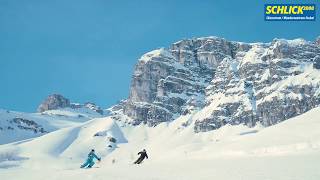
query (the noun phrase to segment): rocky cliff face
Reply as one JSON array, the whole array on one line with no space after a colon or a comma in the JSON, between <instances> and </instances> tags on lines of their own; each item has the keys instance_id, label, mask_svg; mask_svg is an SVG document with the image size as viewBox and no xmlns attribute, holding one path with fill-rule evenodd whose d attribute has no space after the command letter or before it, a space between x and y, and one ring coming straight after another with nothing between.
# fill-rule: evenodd
<instances>
[{"instance_id":1,"label":"rocky cliff face","mask_svg":"<svg viewBox=\"0 0 320 180\"><path fill-rule=\"evenodd\" d=\"M227 124L244 124L251 126L260 123L266 126L272 125L284 120L305 112L320 104L320 72L319 68L320 48L318 41L310 42L300 39L290 40L276 39L269 43L244 43L229 41L222 38L209 37L207 38L188 39L174 43L170 48L154 50L142 56L136 65L132 79L129 98L116 107L129 117L128 123L135 125L143 123L153 127L162 122L168 122L184 114L193 113L192 124L196 132L212 130Z\"/></svg>"},{"instance_id":2,"label":"rocky cliff face","mask_svg":"<svg viewBox=\"0 0 320 180\"><path fill-rule=\"evenodd\" d=\"M299 39L295 40L274 40L273 42L264 44L251 44L251 48L246 52L240 52L236 54L235 58L227 58L218 66L216 75L207 89L207 106L205 107L195 115L195 132L206 131L218 128L226 124L244 124L252 126L259 122L263 125L268 126L272 125L305 112L315 107L320 103L319 99L320 71L314 66L314 62L319 58L320 50L316 44Z\"/></svg>"}]
</instances>

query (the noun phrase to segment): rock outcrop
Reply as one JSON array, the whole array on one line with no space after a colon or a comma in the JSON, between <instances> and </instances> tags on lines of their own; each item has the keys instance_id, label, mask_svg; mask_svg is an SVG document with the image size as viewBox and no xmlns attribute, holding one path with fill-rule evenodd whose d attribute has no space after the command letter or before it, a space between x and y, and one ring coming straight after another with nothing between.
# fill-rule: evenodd
<instances>
[{"instance_id":1,"label":"rock outcrop","mask_svg":"<svg viewBox=\"0 0 320 180\"><path fill-rule=\"evenodd\" d=\"M90 102L87 102L83 104L77 103L70 103L70 100L66 98L59 94L52 94L54 95L49 95L39 106L37 110L38 112L42 112L50 110L53 110L61 108L68 108L75 109L86 108L96 112L102 115L104 113L102 109L94 103Z\"/></svg>"},{"instance_id":2,"label":"rock outcrop","mask_svg":"<svg viewBox=\"0 0 320 180\"><path fill-rule=\"evenodd\" d=\"M245 124L249 126L253 126L258 123L269 126L305 112L320 104L319 96L320 76L319 66L320 48L317 42L309 42L302 39L288 40L276 39L269 43L245 43L229 41L216 37L209 37L183 40L175 43L168 49L158 49L145 54L139 60L134 70L129 98L116 107L122 111L131 120L127 122L134 125L143 123L155 127L158 123L171 121L183 114L194 113L192 120L195 132L209 131L220 127L226 124Z\"/></svg>"},{"instance_id":3,"label":"rock outcrop","mask_svg":"<svg viewBox=\"0 0 320 180\"><path fill-rule=\"evenodd\" d=\"M70 100L66 98L59 94L52 94L54 95L49 95L39 106L37 110L39 112L43 112L48 110L52 110L61 108L70 107Z\"/></svg>"},{"instance_id":4,"label":"rock outcrop","mask_svg":"<svg viewBox=\"0 0 320 180\"><path fill-rule=\"evenodd\" d=\"M36 123L35 121L26 119L24 118L16 117L9 121L10 124L12 124L12 126L8 126L8 129L14 130L16 128L23 130L29 131L33 131L35 133L47 133L42 126Z\"/></svg>"},{"instance_id":5,"label":"rock outcrop","mask_svg":"<svg viewBox=\"0 0 320 180\"><path fill-rule=\"evenodd\" d=\"M319 47L320 45L320 36L318 36L315 41L315 42Z\"/></svg>"}]
</instances>

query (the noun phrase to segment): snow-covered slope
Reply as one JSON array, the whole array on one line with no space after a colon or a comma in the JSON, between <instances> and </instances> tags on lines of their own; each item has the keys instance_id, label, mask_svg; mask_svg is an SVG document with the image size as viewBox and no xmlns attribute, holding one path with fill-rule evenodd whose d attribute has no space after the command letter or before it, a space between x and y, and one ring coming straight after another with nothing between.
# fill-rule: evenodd
<instances>
[{"instance_id":1,"label":"snow-covered slope","mask_svg":"<svg viewBox=\"0 0 320 180\"><path fill-rule=\"evenodd\" d=\"M318 163L320 159L320 123L319 118L320 106L301 115L270 127L256 126L252 128L243 125L231 126L226 126L214 131L199 133L195 133L192 126L180 126L192 118L191 114L182 116L170 123L163 123L153 128L145 126L131 126L114 121L111 117L94 119L76 126L59 130L26 142L14 143L0 146L0 179L12 179L12 174L15 174L14 179L78 179L135 179L139 180L154 179L170 180L175 179L216 179L231 180L236 179L257 180L287 180L302 179L315 180L320 178ZM96 165L101 168L88 170L79 169L79 165L85 160L87 154L92 148L96 149L98 155L102 157L102 162ZM141 165L131 165L137 157L136 153L143 148L147 149L150 158ZM108 142L108 136L117 139L117 143Z\"/></svg>"},{"instance_id":2,"label":"snow-covered slope","mask_svg":"<svg viewBox=\"0 0 320 180\"><path fill-rule=\"evenodd\" d=\"M37 137L64 127L70 127L97 117L103 117L107 115L105 111L95 104L91 102L87 102L83 104L77 103L70 103L70 100L66 98L59 94L52 94L47 97L38 107L38 113L30 113L18 112L0 109L0 144L4 144L17 141L24 140L30 138Z\"/></svg>"},{"instance_id":3,"label":"snow-covered slope","mask_svg":"<svg viewBox=\"0 0 320 180\"><path fill-rule=\"evenodd\" d=\"M35 137L37 137L64 127L70 127L97 117L102 117L102 115L88 108L79 108L75 109L67 108L60 108L62 109L51 110L45 111L41 113L27 113L4 110L0 109L0 144L3 144Z\"/></svg>"}]
</instances>

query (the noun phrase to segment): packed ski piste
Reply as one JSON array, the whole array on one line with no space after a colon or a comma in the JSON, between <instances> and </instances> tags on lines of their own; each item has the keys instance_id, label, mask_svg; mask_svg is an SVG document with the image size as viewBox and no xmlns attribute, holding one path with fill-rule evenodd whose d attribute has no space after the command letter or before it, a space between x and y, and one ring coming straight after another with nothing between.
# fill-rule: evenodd
<instances>
[{"instance_id":1,"label":"packed ski piste","mask_svg":"<svg viewBox=\"0 0 320 180\"><path fill-rule=\"evenodd\" d=\"M235 126L225 126L217 130L204 133L194 133L193 127L181 127L183 123L191 119L191 115L182 116L171 123L163 123L156 127L140 126L132 126L116 121L109 117L97 118L73 127L64 128L33 139L29 139L0 146L0 179L12 179L16 180L33 179L116 179L162 179L166 180L173 179L208 179L217 178L230 180L235 179L317 179L320 173L318 163L320 159L320 140L319 123L320 108L316 108L308 112L279 124L266 128L261 126L249 127L241 125ZM290 164L290 173L288 173L288 164Z\"/></svg>"}]
</instances>

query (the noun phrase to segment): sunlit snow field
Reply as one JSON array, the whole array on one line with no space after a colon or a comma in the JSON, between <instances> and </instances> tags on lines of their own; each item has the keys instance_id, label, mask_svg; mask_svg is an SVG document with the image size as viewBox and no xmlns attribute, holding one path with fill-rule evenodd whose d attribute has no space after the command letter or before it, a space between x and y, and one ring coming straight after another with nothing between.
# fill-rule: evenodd
<instances>
[{"instance_id":1,"label":"sunlit snow field","mask_svg":"<svg viewBox=\"0 0 320 180\"><path fill-rule=\"evenodd\" d=\"M164 123L154 128L142 126L133 127L116 122L110 118L97 118L79 125L61 129L43 136L32 139L0 146L0 180L38 180L79 179L84 180L89 179L100 180L104 179L117 180L146 180L212 180L216 179L224 180L320 180L320 108L316 108L306 113L273 126L266 128L258 126L251 128L244 126L225 126L217 130L204 133L194 133L192 125L187 127L180 125L191 117L183 116L170 123ZM96 151L97 155L102 157L102 161L98 163L91 169L80 169L79 166L85 161L87 154L93 147ZM134 165L133 162L138 158L137 153L144 148L148 151L149 158L139 165ZM112 148L106 147L111 144L106 139L111 136L115 137L117 142ZM94 136L98 131L101 136Z\"/></svg>"}]
</instances>

